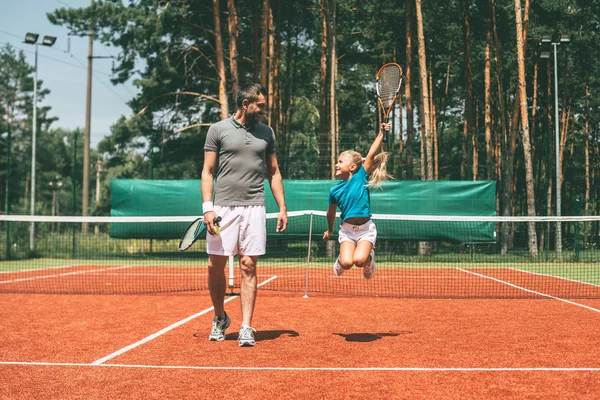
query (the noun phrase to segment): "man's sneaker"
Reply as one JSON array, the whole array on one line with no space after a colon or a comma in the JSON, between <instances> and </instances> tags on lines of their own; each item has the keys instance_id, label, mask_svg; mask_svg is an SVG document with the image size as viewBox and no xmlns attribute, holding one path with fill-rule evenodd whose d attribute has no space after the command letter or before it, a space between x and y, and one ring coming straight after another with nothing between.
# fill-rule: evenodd
<instances>
[{"instance_id":1,"label":"man's sneaker","mask_svg":"<svg viewBox=\"0 0 600 400\"><path fill-rule=\"evenodd\" d=\"M249 326L245 325L243 325L240 329L238 339L238 343L240 347L246 347L255 346L256 342L255 340L254 333L256 330Z\"/></svg>"},{"instance_id":2,"label":"man's sneaker","mask_svg":"<svg viewBox=\"0 0 600 400\"><path fill-rule=\"evenodd\" d=\"M371 259L368 265L363 268L363 274L366 279L370 279L375 273L376 269L376 264L374 258L374 250L371 250L371 251L370 255Z\"/></svg>"},{"instance_id":3,"label":"man's sneaker","mask_svg":"<svg viewBox=\"0 0 600 400\"><path fill-rule=\"evenodd\" d=\"M335 276L341 276L344 272L345 271L341 266L339 262L339 257L338 257L335 262L333 266L333 269Z\"/></svg>"},{"instance_id":4,"label":"man's sneaker","mask_svg":"<svg viewBox=\"0 0 600 400\"><path fill-rule=\"evenodd\" d=\"M213 317L212 324L212 328L211 332L209 336L209 340L214 341L221 341L225 340L226 335L225 334L225 330L231 325L231 319L225 312L223 318L216 316Z\"/></svg>"}]
</instances>

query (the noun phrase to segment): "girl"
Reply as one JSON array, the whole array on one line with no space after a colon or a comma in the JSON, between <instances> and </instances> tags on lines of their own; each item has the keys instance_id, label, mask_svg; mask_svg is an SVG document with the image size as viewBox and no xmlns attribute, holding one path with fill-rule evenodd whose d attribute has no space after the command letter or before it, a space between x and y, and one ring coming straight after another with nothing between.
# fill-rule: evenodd
<instances>
[{"instance_id":1,"label":"girl","mask_svg":"<svg viewBox=\"0 0 600 400\"><path fill-rule=\"evenodd\" d=\"M375 156L383 141L384 129L389 132L392 125L388 123L382 125L365 159L358 152L350 150L341 153L336 164L336 176L343 180L332 188L329 195L329 206L327 212L328 229L323 236L323 240L328 241L333 231L337 206L341 211L341 223L339 231L340 254L333 266L334 273L337 277L354 265L363 269L363 274L366 279L370 279L374 275L376 267L373 250L376 240L377 232L376 227L371 218L369 187L380 187L381 182L389 177L386 171L386 164L389 153L382 152Z\"/></svg>"}]
</instances>

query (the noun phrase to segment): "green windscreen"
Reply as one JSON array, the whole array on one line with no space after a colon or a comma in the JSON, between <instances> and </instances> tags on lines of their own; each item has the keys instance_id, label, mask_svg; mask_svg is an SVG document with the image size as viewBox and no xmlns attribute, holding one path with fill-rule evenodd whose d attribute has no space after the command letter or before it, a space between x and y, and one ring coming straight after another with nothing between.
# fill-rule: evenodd
<instances>
[{"instance_id":1,"label":"green windscreen","mask_svg":"<svg viewBox=\"0 0 600 400\"><path fill-rule=\"evenodd\" d=\"M384 215L496 216L496 183L492 181L394 181L384 183L380 189L371 189L371 209L376 218L379 239L418 240L438 240L474 243L495 242L496 225L492 222L470 222L458 229L455 222L445 221L422 221L386 220ZM180 180L176 181L113 179L111 183L111 216L201 216L200 180ZM312 181L284 180L284 187L288 212L313 210L322 212L327 209L329 190L339 181ZM111 224L111 236L117 238L136 238L169 239L180 238L188 223L160 225L151 223L141 224L144 228L136 227L131 224L116 224ZM326 217L304 215L290 220L288 230L282 234L276 234L279 238L287 236L306 236L311 229L312 220L312 234L319 237L327 228ZM267 213L277 213L278 209L266 180L265 189ZM275 220L268 220L268 235L275 235ZM336 227L340 222L338 217Z\"/></svg>"}]
</instances>

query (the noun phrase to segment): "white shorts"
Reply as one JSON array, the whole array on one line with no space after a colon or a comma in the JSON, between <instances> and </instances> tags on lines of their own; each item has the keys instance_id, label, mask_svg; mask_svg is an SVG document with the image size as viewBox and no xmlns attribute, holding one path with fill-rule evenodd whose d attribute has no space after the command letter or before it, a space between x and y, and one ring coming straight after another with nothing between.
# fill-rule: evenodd
<instances>
[{"instance_id":1,"label":"white shorts","mask_svg":"<svg viewBox=\"0 0 600 400\"><path fill-rule=\"evenodd\" d=\"M355 225L345 222L340 225L339 234L339 243L346 241L352 242L355 246L359 241L367 241L371 243L375 246L377 235L377 231L376 226L372 220L371 220L361 225Z\"/></svg>"},{"instance_id":2,"label":"white shorts","mask_svg":"<svg viewBox=\"0 0 600 400\"><path fill-rule=\"evenodd\" d=\"M266 253L266 206L219 206L215 205L214 208L216 215L222 217L221 226L225 225L234 218L238 216L229 227L228 225L219 235L213 235L207 234L206 241L208 255L219 255L228 256L233 255L258 256Z\"/></svg>"}]
</instances>

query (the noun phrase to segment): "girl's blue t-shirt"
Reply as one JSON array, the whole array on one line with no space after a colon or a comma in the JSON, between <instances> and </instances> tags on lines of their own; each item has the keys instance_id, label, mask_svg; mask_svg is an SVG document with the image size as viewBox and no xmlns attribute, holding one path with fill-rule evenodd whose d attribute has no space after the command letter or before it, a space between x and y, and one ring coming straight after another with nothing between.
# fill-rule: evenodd
<instances>
[{"instance_id":1,"label":"girl's blue t-shirt","mask_svg":"<svg viewBox=\"0 0 600 400\"><path fill-rule=\"evenodd\" d=\"M370 194L367 186L368 182L368 176L363 166L347 181L342 181L334 186L330 191L329 198L329 204L337 204L341 212L342 223L349 218L360 217L371 217L370 202Z\"/></svg>"}]
</instances>

